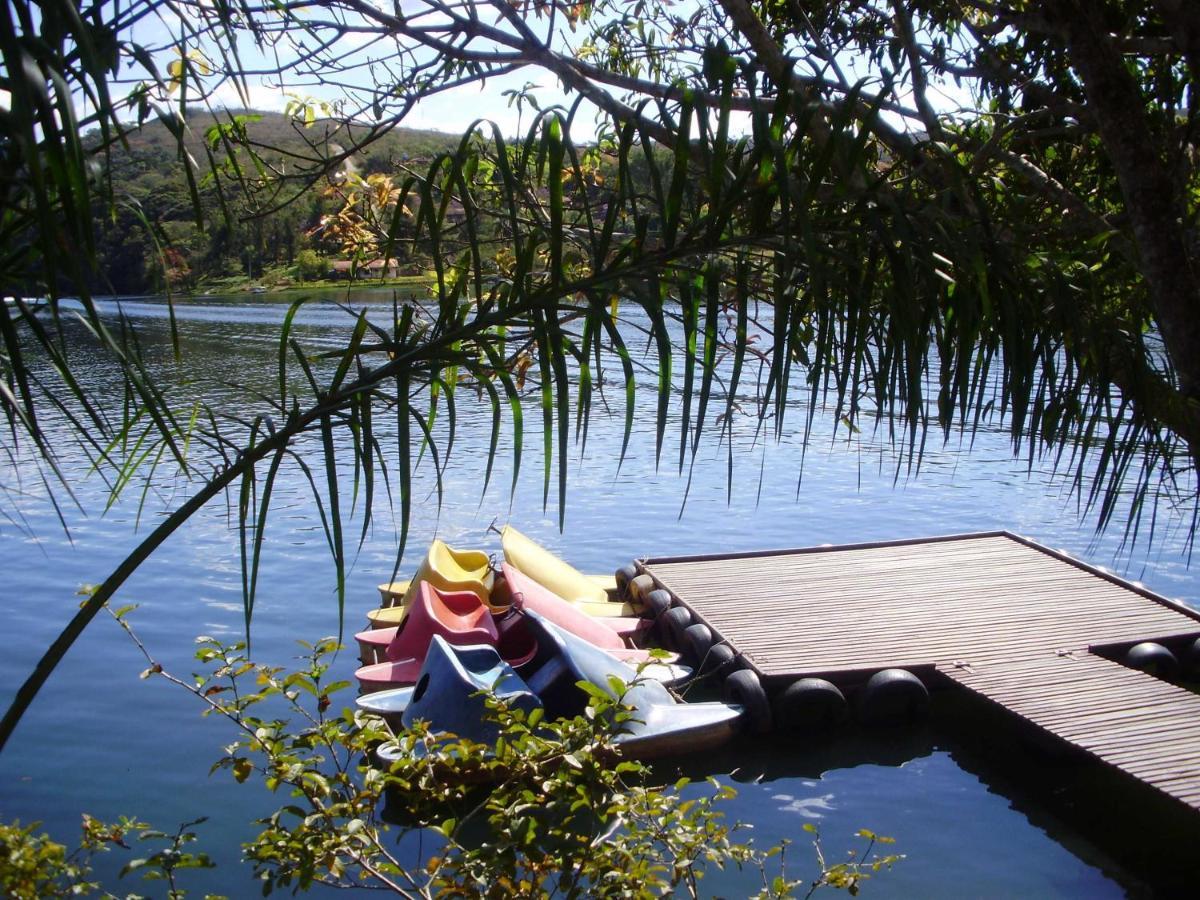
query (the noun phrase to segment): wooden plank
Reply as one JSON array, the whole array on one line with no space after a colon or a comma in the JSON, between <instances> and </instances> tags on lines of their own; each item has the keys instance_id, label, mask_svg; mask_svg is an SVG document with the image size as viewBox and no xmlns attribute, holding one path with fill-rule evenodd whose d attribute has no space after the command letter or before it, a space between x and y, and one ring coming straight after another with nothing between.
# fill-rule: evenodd
<instances>
[{"instance_id":1,"label":"wooden plank","mask_svg":"<svg viewBox=\"0 0 1200 900\"><path fill-rule=\"evenodd\" d=\"M978 645L994 646L1003 643L1009 634L1015 634L1023 645L1035 641L1043 650L1057 647L1082 648L1110 643L1106 637L1097 637L1096 632L1130 634L1132 639L1148 634L1164 638L1200 633L1194 626L1179 622L1179 628L1161 628L1161 622L1148 622L1137 628L1135 623L1097 621L1093 614L1090 629L1086 613L1064 613L1058 628L1039 628L1037 621L1025 624L998 619L992 627L980 627L969 621L952 628L943 626L922 629L918 622L906 623L902 620L879 619L873 623L806 621L801 617L775 617L774 628L714 616L701 610L692 610L706 620L722 622L728 631L739 631L747 636L767 642L794 645L798 636L810 641L835 641L847 633L877 635L880 641L902 638L911 643L922 643L935 637L952 638L967 650ZM784 627L792 627L800 630L791 634L780 634Z\"/></svg>"},{"instance_id":2,"label":"wooden plank","mask_svg":"<svg viewBox=\"0 0 1200 900\"><path fill-rule=\"evenodd\" d=\"M1165 631L1124 627L1108 623L1098 623L1089 629L1084 622L1077 627L1050 634L1014 623L977 633L971 628L955 631L905 632L900 624L892 626L882 623L874 631L867 627L849 625L840 629L833 627L806 627L800 622L778 621L775 631L752 629L701 614L700 619L716 626L728 639L744 641L766 649L795 649L811 654L820 652L856 656L893 647L919 647L927 658L943 658L954 653L978 650L1015 652L1030 647L1042 649L1087 649L1091 647L1117 646L1152 639L1169 643L1189 640L1200 633L1194 630Z\"/></svg>"},{"instance_id":3,"label":"wooden plank","mask_svg":"<svg viewBox=\"0 0 1200 900\"><path fill-rule=\"evenodd\" d=\"M841 608L829 602L784 600L776 604L754 602L739 598L736 605L717 604L703 599L684 601L684 605L696 611L714 614L750 627L774 624L778 618L802 620L810 627L826 624L854 624L854 618L869 609L872 625L887 623L905 623L913 627L930 626L954 630L971 624L988 625L1027 615L1031 623L1061 623L1086 615L1119 622L1125 620L1138 623L1164 623L1169 631L1200 631L1200 623L1168 610L1128 603L1118 608L1107 608L1089 601L1088 596L1076 594L1071 602L1060 602L1052 597L1040 597L1028 604L1014 603L1003 595L989 597L981 593L972 595L974 588L965 586L958 589L961 595L938 603L929 601L926 594L914 603L891 594L883 597L870 596ZM963 616L951 622L943 618L952 611Z\"/></svg>"},{"instance_id":4,"label":"wooden plank","mask_svg":"<svg viewBox=\"0 0 1200 900\"><path fill-rule=\"evenodd\" d=\"M1018 674L1027 687L1030 673L1043 675L1056 666L1065 680L1042 685L1042 694L1034 695L1004 689L1002 668L986 677L960 670L944 674L1033 724L1085 751L1102 761L1198 810L1200 805L1200 696L1096 656L1084 659L1056 657L1035 670L1026 667Z\"/></svg>"},{"instance_id":5,"label":"wooden plank","mask_svg":"<svg viewBox=\"0 0 1200 900\"><path fill-rule=\"evenodd\" d=\"M841 664L846 666L880 664L888 659L911 659L939 664L965 656L977 659L980 655L970 653L970 648L950 640L929 643L923 646L919 643L872 641L855 642L855 646L850 648L833 645L790 646L785 642L768 644L742 635L735 630L721 630L718 626L717 630L736 650L754 654L766 659L792 660L803 668L810 668ZM1006 657L1028 658L1032 653L1004 653L997 650L980 661L1002 662ZM858 637L852 632L847 639ZM1031 647L1022 649L1035 650Z\"/></svg>"},{"instance_id":6,"label":"wooden plank","mask_svg":"<svg viewBox=\"0 0 1200 900\"><path fill-rule=\"evenodd\" d=\"M1176 723L1155 723L1150 727L1134 730L1117 730L1117 726L1103 730L1097 730L1068 726L1055 726L1052 722L1048 727L1056 733L1074 740L1086 741L1090 749L1115 751L1122 748L1145 747L1147 742L1158 744L1169 738L1174 741L1188 737L1195 738L1196 734L1190 723Z\"/></svg>"},{"instance_id":7,"label":"wooden plank","mask_svg":"<svg viewBox=\"0 0 1200 900\"><path fill-rule=\"evenodd\" d=\"M1044 710L1022 706L1021 710L1025 715L1036 718L1039 723L1060 733L1087 734L1097 734L1100 741L1117 731L1122 736L1163 734L1175 729L1177 715L1181 726L1195 727L1193 722L1180 712L1177 703L1157 709L1153 714L1141 714L1135 709L1122 709L1106 712L1048 713ZM1177 730L1188 730L1184 727Z\"/></svg>"},{"instance_id":8,"label":"wooden plank","mask_svg":"<svg viewBox=\"0 0 1200 900\"><path fill-rule=\"evenodd\" d=\"M791 550L645 559L637 564L746 660L770 685L810 674L851 683L889 666L916 670L926 679L947 679L1199 811L1200 808L1200 697L1099 657L1090 648L1119 647L1147 639L1173 641L1200 636L1200 613L1080 561L1005 532Z\"/></svg>"},{"instance_id":9,"label":"wooden plank","mask_svg":"<svg viewBox=\"0 0 1200 900\"><path fill-rule=\"evenodd\" d=\"M719 573L727 569L727 563L759 563L759 572L770 561L778 563L786 559L805 561L810 565L819 564L844 566L847 560L853 561L876 556L881 560L922 558L952 560L957 553L992 555L1018 560L1044 559L1058 563L1060 569L1069 568L1109 583L1200 621L1200 613L1104 570L1015 534L1001 531L848 545L720 554L705 556L652 558L638 561L639 568L645 570L656 566L665 570L674 567L689 571L708 566L710 571Z\"/></svg>"},{"instance_id":10,"label":"wooden plank","mask_svg":"<svg viewBox=\"0 0 1200 900\"><path fill-rule=\"evenodd\" d=\"M1156 739L1171 733L1183 734L1188 732L1200 741L1200 730L1193 715L1197 710L1193 707L1185 712L1176 710L1169 714L1160 713L1152 719L1116 722L1101 730L1098 726L1092 726L1094 739L1108 746L1132 746L1140 739L1150 739L1152 747L1158 747L1161 742ZM1087 734L1087 728L1079 723L1064 723L1058 726L1060 730Z\"/></svg>"},{"instance_id":11,"label":"wooden plank","mask_svg":"<svg viewBox=\"0 0 1200 900\"><path fill-rule=\"evenodd\" d=\"M1055 720L1068 721L1078 718L1098 718L1111 717L1117 720L1138 714L1147 715L1176 708L1179 702L1174 698L1157 698L1147 701L1135 693L1128 693L1121 699L1138 705L1133 709L1119 705L1121 701L1108 697L1083 700L1076 696L1060 693L1035 699L1017 696L1004 692L988 692L1007 705L1038 713L1045 721Z\"/></svg>"},{"instance_id":12,"label":"wooden plank","mask_svg":"<svg viewBox=\"0 0 1200 900\"><path fill-rule=\"evenodd\" d=\"M962 616L953 626L960 629L973 624L987 625L997 621L1012 621L1026 613L1034 623L1049 623L1055 631L1061 630L1062 624L1055 625L1055 612L1059 623L1088 614L1102 622L1110 620L1116 625L1126 621L1152 629L1158 622L1166 632L1200 632L1200 623L1171 611L1148 608L1107 608L1084 595L1075 594L1069 603L1053 597L1041 597L1027 606L1010 602L1005 596L970 595L971 588L963 586L961 597L930 604L925 594L916 602L894 595L866 597L841 609L830 602L788 600L775 604L747 601L739 597L737 604L718 604L701 600L684 600L682 604L695 611L750 626L774 624L780 619L801 621L811 628L826 624L854 625L858 617L868 612L873 624L904 623L912 627L952 628L943 616L952 612Z\"/></svg>"},{"instance_id":13,"label":"wooden plank","mask_svg":"<svg viewBox=\"0 0 1200 900\"><path fill-rule=\"evenodd\" d=\"M669 556L650 558L641 561L644 566L684 563L688 564L729 560L747 560L773 556L786 555L822 554L833 552L850 552L860 550L885 550L891 548L903 549L907 547L946 543L951 544L961 541L972 541L982 545L993 539L1012 539L1012 535L1003 531L992 531L910 539L856 543L845 545L735 552L688 556Z\"/></svg>"},{"instance_id":14,"label":"wooden plank","mask_svg":"<svg viewBox=\"0 0 1200 900\"><path fill-rule=\"evenodd\" d=\"M1106 751L1106 757L1117 763L1122 763L1132 769L1136 769L1144 777L1151 775L1167 780L1173 780L1190 775L1200 775L1200 763L1196 759L1196 746L1179 746L1168 752L1158 752L1148 755L1144 752L1138 753L1130 750L1122 751Z\"/></svg>"}]
</instances>

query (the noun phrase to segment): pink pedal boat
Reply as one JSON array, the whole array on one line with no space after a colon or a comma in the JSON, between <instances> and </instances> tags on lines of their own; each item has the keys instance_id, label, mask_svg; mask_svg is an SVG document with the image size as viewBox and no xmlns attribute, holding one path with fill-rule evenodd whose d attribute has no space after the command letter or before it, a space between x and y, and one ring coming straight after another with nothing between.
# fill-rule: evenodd
<instances>
[{"instance_id":1,"label":"pink pedal boat","mask_svg":"<svg viewBox=\"0 0 1200 900\"><path fill-rule=\"evenodd\" d=\"M512 593L514 605L532 610L559 627L610 653L618 659L633 665L652 659L649 650L628 647L626 640L649 629L653 624L652 620L626 617L594 618L506 562L501 564L503 576Z\"/></svg>"},{"instance_id":2,"label":"pink pedal boat","mask_svg":"<svg viewBox=\"0 0 1200 900\"><path fill-rule=\"evenodd\" d=\"M404 623L396 628L374 629L355 634L365 659L374 659L381 653L385 661L363 666L356 671L362 693L366 693L415 682L422 666L433 636L440 635L449 643L459 645L484 644L495 646L501 643L501 634L489 608L475 594L468 591L443 592L423 581L414 597ZM514 664L522 662L529 653L525 650L518 659L509 660Z\"/></svg>"}]
</instances>

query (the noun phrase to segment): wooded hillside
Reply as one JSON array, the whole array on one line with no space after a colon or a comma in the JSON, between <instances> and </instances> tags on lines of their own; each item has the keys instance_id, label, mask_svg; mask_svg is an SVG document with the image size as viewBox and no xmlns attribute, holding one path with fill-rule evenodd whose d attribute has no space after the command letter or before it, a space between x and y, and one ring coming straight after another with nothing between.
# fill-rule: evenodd
<instances>
[{"instance_id":1,"label":"wooded hillside","mask_svg":"<svg viewBox=\"0 0 1200 900\"><path fill-rule=\"evenodd\" d=\"M144 293L162 291L169 280L171 290L197 290L263 279L269 272L274 280L302 275L285 269L303 263L307 275L323 274L326 262L341 255L340 241L320 231L321 219L344 205L328 179L306 180L301 173L312 163L334 157L358 143L358 135L332 120L318 119L307 126L290 116L272 112L224 111L217 115L199 111L189 118L186 145L196 164L192 186L180 161L176 138L162 122L150 122L127 136L126 146L114 145L109 156L116 213L95 209L100 252L94 290L101 293ZM365 177L378 174L399 175L406 166L421 167L437 154L457 147L460 135L398 128L374 140L368 153L349 156L344 171ZM219 129L244 128L252 144L263 149L258 164L243 151L232 154ZM241 191L241 184L262 180L258 165L297 176L268 192ZM196 200L203 213L203 226L197 223Z\"/></svg>"}]
</instances>

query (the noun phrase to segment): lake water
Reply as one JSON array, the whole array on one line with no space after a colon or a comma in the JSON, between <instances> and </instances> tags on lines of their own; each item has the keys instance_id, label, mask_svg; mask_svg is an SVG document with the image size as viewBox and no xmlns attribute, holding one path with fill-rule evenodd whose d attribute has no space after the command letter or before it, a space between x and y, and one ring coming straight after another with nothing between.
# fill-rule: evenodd
<instances>
[{"instance_id":1,"label":"lake water","mask_svg":"<svg viewBox=\"0 0 1200 900\"><path fill-rule=\"evenodd\" d=\"M1196 605L1200 581L1187 564L1184 527L1160 519L1155 547L1122 551L1119 529L1098 538L1079 514L1062 481L1013 458L1003 429L983 428L969 453L961 441L930 441L918 478L897 472L891 450L868 434L848 445L819 413L801 468L803 407L795 408L783 441L762 440L748 415L734 432L734 490L726 498L727 447L712 438L702 444L684 506L686 477L676 473L677 435L656 470L652 418L639 416L628 457L618 473L623 391L617 381L608 387L612 417L597 406L584 455L572 449L565 529L559 534L554 507L543 512L540 418L530 405L521 478L511 498L507 430L492 487L480 497L491 412L464 394L459 403L459 431L439 512L429 465L420 473L406 571L435 534L456 545L499 550L488 523L509 521L586 571L609 571L637 556L758 549L1009 529L1144 581L1154 591ZM1104 897L1146 893L1156 885L1155 864L1120 848L1106 782L1009 745L994 722L986 739L961 724L972 712L949 707L923 729L887 737L849 732L824 741L742 740L717 756L683 764L691 775L713 774L739 788L728 815L753 824L757 842L794 838L790 864L802 872L808 861L803 823L819 824L831 856L850 846L859 827L893 836L907 859L864 889L876 897ZM252 819L282 803L207 771L231 732L160 680L138 680L144 662L111 620L98 617L49 681L0 760L0 818L40 821L59 840L74 841L82 811L102 818L133 814L166 829L205 814L201 843L220 868L186 877L185 887L243 897L258 891L236 859ZM0 470L9 519L0 519L4 653L0 658L0 700L6 702L78 603L77 587L102 580L136 542L137 492L104 515L105 489L95 477L81 482L76 495L86 514L68 508L69 542L31 469L3 461ZM119 602L141 604L132 621L150 650L172 670L190 672L194 636L204 633L235 640L242 628L237 531L224 504L215 502L170 540L123 588ZM256 660L283 664L297 651L293 642L337 632L333 569L317 516L300 473L291 470L278 484L265 546L253 635ZM287 304L268 297L191 303L178 309L188 383L185 387L227 407L238 402L240 386L269 384L276 363L274 339ZM347 628L354 631L393 566L397 534L383 507L348 577ZM124 304L149 354L170 373L165 305L148 298ZM327 302L306 309L298 334L311 347L332 347L347 332L346 317ZM188 490L184 483L156 486L142 514L141 535ZM724 876L704 883L712 891L735 896L757 887L754 881ZM87 465L60 435L65 468L82 479ZM108 376L83 351L80 371L99 388ZM366 292L351 299L386 311L385 297ZM645 377L639 406L653 409L652 381ZM336 674L350 678L356 660L344 652ZM1133 827L1156 844L1156 821L1149 806L1150 825ZM1140 822L1136 795L1119 821ZM146 889L131 879L109 888Z\"/></svg>"}]
</instances>

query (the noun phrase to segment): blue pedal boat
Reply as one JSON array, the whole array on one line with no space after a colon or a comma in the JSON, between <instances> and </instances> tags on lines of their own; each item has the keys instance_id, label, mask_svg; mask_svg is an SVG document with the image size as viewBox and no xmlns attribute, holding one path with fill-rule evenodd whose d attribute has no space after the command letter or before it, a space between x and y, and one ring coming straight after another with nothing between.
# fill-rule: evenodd
<instances>
[{"instance_id":1,"label":"blue pedal boat","mask_svg":"<svg viewBox=\"0 0 1200 900\"><path fill-rule=\"evenodd\" d=\"M486 719L483 692L490 691L519 708L530 710L541 705L550 719L580 715L587 707L589 695L577 682L593 683L614 698L618 695L610 681L611 675L628 685L623 700L635 711L615 740L623 755L640 759L705 751L724 743L739 731L742 715L741 707L720 702L682 703L659 682L639 676L638 670L549 622L533 611L525 612L537 639L538 651L529 662L515 669L503 661L491 646L453 646L436 637L416 685L358 697L357 703L363 710L381 715L395 731L406 728L420 718L429 722L434 732L443 732L485 743L495 741L498 726ZM390 761L386 744L379 754L382 761Z\"/></svg>"}]
</instances>

